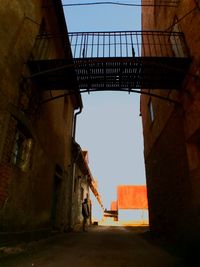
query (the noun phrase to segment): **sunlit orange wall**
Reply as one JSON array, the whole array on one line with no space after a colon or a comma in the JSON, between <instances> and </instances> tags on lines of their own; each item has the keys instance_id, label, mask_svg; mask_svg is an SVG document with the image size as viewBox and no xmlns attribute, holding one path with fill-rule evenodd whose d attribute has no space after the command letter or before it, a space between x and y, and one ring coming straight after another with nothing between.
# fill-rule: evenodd
<instances>
[{"instance_id":1,"label":"sunlit orange wall","mask_svg":"<svg viewBox=\"0 0 200 267\"><path fill-rule=\"evenodd\" d=\"M118 209L148 209L147 192L146 186L135 186L123 185L117 187L117 193L118 205Z\"/></svg>"},{"instance_id":2,"label":"sunlit orange wall","mask_svg":"<svg viewBox=\"0 0 200 267\"><path fill-rule=\"evenodd\" d=\"M117 201L112 201L111 204L111 210L113 211L117 211L118 209L117 205Z\"/></svg>"}]
</instances>

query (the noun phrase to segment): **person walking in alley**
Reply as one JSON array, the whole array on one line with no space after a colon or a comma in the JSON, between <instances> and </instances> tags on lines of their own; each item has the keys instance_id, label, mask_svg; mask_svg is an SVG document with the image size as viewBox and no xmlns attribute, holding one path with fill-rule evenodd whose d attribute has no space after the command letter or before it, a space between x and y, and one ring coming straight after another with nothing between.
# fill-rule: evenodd
<instances>
[{"instance_id":1,"label":"person walking in alley","mask_svg":"<svg viewBox=\"0 0 200 267\"><path fill-rule=\"evenodd\" d=\"M87 219L89 218L89 212L90 214L89 209L89 207L88 202L86 197L82 203L82 208L83 222L83 231L87 231L86 230Z\"/></svg>"}]
</instances>

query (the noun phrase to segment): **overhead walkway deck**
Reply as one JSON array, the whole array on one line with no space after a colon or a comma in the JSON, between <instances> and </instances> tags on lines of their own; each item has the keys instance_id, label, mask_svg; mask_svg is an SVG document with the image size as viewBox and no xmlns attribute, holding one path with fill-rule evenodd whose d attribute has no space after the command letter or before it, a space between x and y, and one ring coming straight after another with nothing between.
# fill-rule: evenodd
<instances>
[{"instance_id":1,"label":"overhead walkway deck","mask_svg":"<svg viewBox=\"0 0 200 267\"><path fill-rule=\"evenodd\" d=\"M69 34L70 44L72 59L59 58L45 59L35 58L28 63L32 74L32 78L43 90L56 89L75 89L93 91L99 90L144 89L180 89L189 66L190 60L183 34L179 32L141 31L118 31L116 32L75 32ZM42 40L47 36L38 36ZM69 50L68 45L65 50Z\"/></svg>"}]
</instances>

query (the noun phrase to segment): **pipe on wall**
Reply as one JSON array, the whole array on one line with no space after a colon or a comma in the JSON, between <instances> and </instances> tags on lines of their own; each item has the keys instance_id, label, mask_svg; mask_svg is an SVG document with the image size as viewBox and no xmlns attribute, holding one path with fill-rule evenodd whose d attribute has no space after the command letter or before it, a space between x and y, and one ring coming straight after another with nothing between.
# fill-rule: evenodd
<instances>
[{"instance_id":1,"label":"pipe on wall","mask_svg":"<svg viewBox=\"0 0 200 267\"><path fill-rule=\"evenodd\" d=\"M80 113L81 114L83 107L82 103L79 108L79 112L78 110L74 115L73 131L73 132L72 136L75 141L76 129L77 117Z\"/></svg>"},{"instance_id":2,"label":"pipe on wall","mask_svg":"<svg viewBox=\"0 0 200 267\"><path fill-rule=\"evenodd\" d=\"M74 190L74 185L76 173L76 162L78 158L79 154L81 151L81 149L80 148L73 162L72 169L72 174L71 195L71 205L70 222L70 228L73 229L74 219L74 198L73 194ZM74 114L74 118L73 129L72 138L75 142L76 131L77 117L80 113L81 114L83 107L82 101L79 101L80 107L79 105L79 110Z\"/></svg>"}]
</instances>

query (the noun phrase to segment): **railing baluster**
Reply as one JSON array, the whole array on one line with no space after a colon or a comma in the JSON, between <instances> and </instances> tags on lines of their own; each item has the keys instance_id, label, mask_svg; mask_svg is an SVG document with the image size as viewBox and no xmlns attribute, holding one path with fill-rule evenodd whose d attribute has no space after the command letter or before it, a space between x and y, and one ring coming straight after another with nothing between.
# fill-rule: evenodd
<instances>
[{"instance_id":1,"label":"railing baluster","mask_svg":"<svg viewBox=\"0 0 200 267\"><path fill-rule=\"evenodd\" d=\"M114 54L116 58L117 54L117 48L116 37L116 33L114 33L114 48L115 54Z\"/></svg>"},{"instance_id":2,"label":"railing baluster","mask_svg":"<svg viewBox=\"0 0 200 267\"><path fill-rule=\"evenodd\" d=\"M99 56L99 33L97 34L98 36L97 49L97 59Z\"/></svg>"},{"instance_id":3,"label":"railing baluster","mask_svg":"<svg viewBox=\"0 0 200 267\"><path fill-rule=\"evenodd\" d=\"M76 57L76 52L78 41L78 35L76 35L76 38L74 50L74 57Z\"/></svg>"},{"instance_id":4,"label":"railing baluster","mask_svg":"<svg viewBox=\"0 0 200 267\"><path fill-rule=\"evenodd\" d=\"M120 35L120 55L122 58L122 39L121 32L119 33Z\"/></svg>"},{"instance_id":5,"label":"railing baluster","mask_svg":"<svg viewBox=\"0 0 200 267\"><path fill-rule=\"evenodd\" d=\"M146 52L145 49L146 51L145 46L145 40L146 34L144 33L141 34L142 40L142 56L146 56Z\"/></svg>"},{"instance_id":6,"label":"railing baluster","mask_svg":"<svg viewBox=\"0 0 200 267\"><path fill-rule=\"evenodd\" d=\"M88 41L89 39L89 34L86 35L86 41L85 52L85 56L87 59L89 45Z\"/></svg>"},{"instance_id":7,"label":"railing baluster","mask_svg":"<svg viewBox=\"0 0 200 267\"><path fill-rule=\"evenodd\" d=\"M83 48L82 53L82 57L85 58L86 56L86 41L87 33L85 33L84 36Z\"/></svg>"},{"instance_id":8,"label":"railing baluster","mask_svg":"<svg viewBox=\"0 0 200 267\"><path fill-rule=\"evenodd\" d=\"M103 57L105 57L105 34L103 34Z\"/></svg>"},{"instance_id":9,"label":"railing baluster","mask_svg":"<svg viewBox=\"0 0 200 267\"><path fill-rule=\"evenodd\" d=\"M69 39L71 44L72 44L73 37L73 33L72 35L69 35Z\"/></svg>"},{"instance_id":10,"label":"railing baluster","mask_svg":"<svg viewBox=\"0 0 200 267\"><path fill-rule=\"evenodd\" d=\"M125 36L126 50L126 54L128 58L128 45L127 34L125 32Z\"/></svg>"},{"instance_id":11,"label":"railing baluster","mask_svg":"<svg viewBox=\"0 0 200 267\"><path fill-rule=\"evenodd\" d=\"M79 53L79 57L82 58L82 48L84 36L84 34L82 34L81 39L80 49Z\"/></svg>"},{"instance_id":12,"label":"railing baluster","mask_svg":"<svg viewBox=\"0 0 200 267\"><path fill-rule=\"evenodd\" d=\"M137 52L138 54L137 55L138 57L141 56L141 50L140 52L141 48L139 46L138 34L136 31L136 38L137 48ZM141 34L140 37L141 39ZM141 41L140 40L140 42L141 42Z\"/></svg>"},{"instance_id":13,"label":"railing baluster","mask_svg":"<svg viewBox=\"0 0 200 267\"><path fill-rule=\"evenodd\" d=\"M93 52L94 38L94 33L92 33L92 42L91 46L92 44L91 51L91 57L93 57Z\"/></svg>"},{"instance_id":14,"label":"railing baluster","mask_svg":"<svg viewBox=\"0 0 200 267\"><path fill-rule=\"evenodd\" d=\"M114 57L114 33L112 33L111 38L111 57Z\"/></svg>"},{"instance_id":15,"label":"railing baluster","mask_svg":"<svg viewBox=\"0 0 200 267\"><path fill-rule=\"evenodd\" d=\"M109 58L110 56L110 44L111 46L110 41L110 32L109 35Z\"/></svg>"},{"instance_id":16,"label":"railing baluster","mask_svg":"<svg viewBox=\"0 0 200 267\"><path fill-rule=\"evenodd\" d=\"M134 50L133 37L131 31L130 33L131 46L132 52L132 57L136 56L135 55L135 50Z\"/></svg>"}]
</instances>

